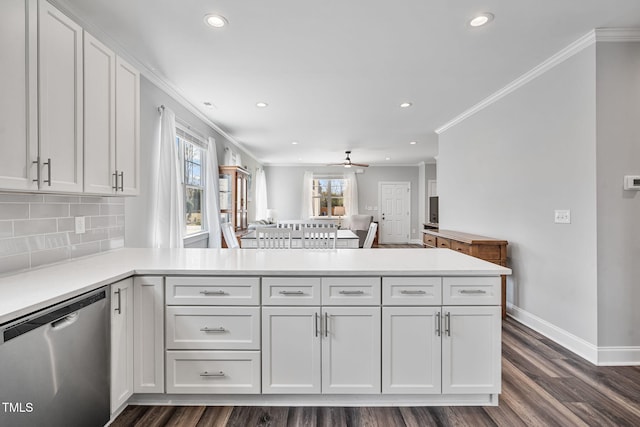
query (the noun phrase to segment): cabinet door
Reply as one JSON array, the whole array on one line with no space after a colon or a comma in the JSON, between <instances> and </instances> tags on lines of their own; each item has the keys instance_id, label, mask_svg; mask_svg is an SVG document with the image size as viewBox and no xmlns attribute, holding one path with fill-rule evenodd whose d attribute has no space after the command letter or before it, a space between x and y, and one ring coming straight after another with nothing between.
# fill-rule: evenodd
<instances>
[{"instance_id":1,"label":"cabinet door","mask_svg":"<svg viewBox=\"0 0 640 427\"><path fill-rule=\"evenodd\" d=\"M383 307L382 312L382 392L388 394L439 394L441 390L441 307Z\"/></svg>"},{"instance_id":2,"label":"cabinet door","mask_svg":"<svg viewBox=\"0 0 640 427\"><path fill-rule=\"evenodd\" d=\"M32 166L32 161L37 159L37 116L36 112L37 98L37 42L36 38L37 2L32 0L2 0L0 4L0 62L2 69L2 77L0 81L0 142L0 189L29 190L37 189L37 185L34 181L36 168Z\"/></svg>"},{"instance_id":3,"label":"cabinet door","mask_svg":"<svg viewBox=\"0 0 640 427\"><path fill-rule=\"evenodd\" d=\"M38 38L39 54L38 58L39 72L39 117L40 165L41 175L40 188L49 191L79 192L83 191L83 73L82 28L75 23L45 0L39 0Z\"/></svg>"},{"instance_id":4,"label":"cabinet door","mask_svg":"<svg viewBox=\"0 0 640 427\"><path fill-rule=\"evenodd\" d=\"M106 194L111 194L115 193L115 72L116 56L113 52L85 31L84 36L84 136L85 163L84 174L84 191L89 193Z\"/></svg>"},{"instance_id":5,"label":"cabinet door","mask_svg":"<svg viewBox=\"0 0 640 427\"><path fill-rule=\"evenodd\" d=\"M134 283L134 365L133 369L134 375L134 393L164 393L164 297L164 281L162 277L150 277L144 276L135 278Z\"/></svg>"},{"instance_id":6,"label":"cabinet door","mask_svg":"<svg viewBox=\"0 0 640 427\"><path fill-rule=\"evenodd\" d=\"M381 316L380 307L323 307L322 378L322 394L343 394L348 393L369 394L380 393L381 389Z\"/></svg>"},{"instance_id":7,"label":"cabinet door","mask_svg":"<svg viewBox=\"0 0 640 427\"><path fill-rule=\"evenodd\" d=\"M129 278L111 285L111 410L113 414L133 394L133 279Z\"/></svg>"},{"instance_id":8,"label":"cabinet door","mask_svg":"<svg viewBox=\"0 0 640 427\"><path fill-rule=\"evenodd\" d=\"M442 394L479 393L499 393L501 389L501 311L499 306L478 307L468 306L444 306L443 310L442 365Z\"/></svg>"},{"instance_id":9,"label":"cabinet door","mask_svg":"<svg viewBox=\"0 0 640 427\"><path fill-rule=\"evenodd\" d=\"M263 307L262 312L262 394L317 394L321 392L320 369L320 307Z\"/></svg>"},{"instance_id":10,"label":"cabinet door","mask_svg":"<svg viewBox=\"0 0 640 427\"><path fill-rule=\"evenodd\" d=\"M118 57L116 61L116 152L116 167L118 175L119 194L132 195L139 195L139 109L139 71Z\"/></svg>"}]
</instances>

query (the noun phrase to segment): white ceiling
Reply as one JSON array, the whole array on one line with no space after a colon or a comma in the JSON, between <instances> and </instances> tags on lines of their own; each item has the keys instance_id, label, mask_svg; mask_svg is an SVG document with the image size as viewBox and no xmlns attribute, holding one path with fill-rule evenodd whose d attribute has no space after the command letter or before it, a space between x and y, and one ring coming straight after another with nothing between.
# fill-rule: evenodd
<instances>
[{"instance_id":1,"label":"white ceiling","mask_svg":"<svg viewBox=\"0 0 640 427\"><path fill-rule=\"evenodd\" d=\"M640 0L631 0L301 0L60 0L56 2L83 22L110 36L109 42L120 47L179 92L213 122L265 164L322 164L342 161L345 149L352 149L352 161L361 163L415 165L422 161L431 162L438 149L434 130L595 28L640 27ZM229 26L216 30L204 25L204 15L216 12L228 18ZM486 27L472 28L467 23L478 12L492 12L496 18ZM414 103L410 109L398 107L403 100ZM268 102L268 108L255 108L258 101ZM204 108L205 100L215 104L213 109Z\"/></svg>"}]
</instances>

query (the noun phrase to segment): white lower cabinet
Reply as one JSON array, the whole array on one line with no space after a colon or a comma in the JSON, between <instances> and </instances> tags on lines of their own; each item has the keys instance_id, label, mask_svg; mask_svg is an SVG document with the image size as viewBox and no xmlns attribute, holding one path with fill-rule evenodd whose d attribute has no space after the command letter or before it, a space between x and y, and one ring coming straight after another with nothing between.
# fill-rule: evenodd
<instances>
[{"instance_id":1,"label":"white lower cabinet","mask_svg":"<svg viewBox=\"0 0 640 427\"><path fill-rule=\"evenodd\" d=\"M111 285L111 402L111 412L113 413L125 403L133 393L133 363L134 359L133 344L133 278L129 278Z\"/></svg>"},{"instance_id":2,"label":"white lower cabinet","mask_svg":"<svg viewBox=\"0 0 640 427\"><path fill-rule=\"evenodd\" d=\"M444 306L443 310L442 365L442 393L449 394L499 393L501 389L501 306Z\"/></svg>"},{"instance_id":3,"label":"white lower cabinet","mask_svg":"<svg viewBox=\"0 0 640 427\"><path fill-rule=\"evenodd\" d=\"M164 278L160 276L139 276L134 279L133 291L134 295L134 346L133 350L134 356L134 393L164 393Z\"/></svg>"},{"instance_id":4,"label":"white lower cabinet","mask_svg":"<svg viewBox=\"0 0 640 427\"><path fill-rule=\"evenodd\" d=\"M383 307L382 312L382 392L398 394L440 394L442 389L441 384L441 350L442 346L440 326L441 307Z\"/></svg>"}]
</instances>

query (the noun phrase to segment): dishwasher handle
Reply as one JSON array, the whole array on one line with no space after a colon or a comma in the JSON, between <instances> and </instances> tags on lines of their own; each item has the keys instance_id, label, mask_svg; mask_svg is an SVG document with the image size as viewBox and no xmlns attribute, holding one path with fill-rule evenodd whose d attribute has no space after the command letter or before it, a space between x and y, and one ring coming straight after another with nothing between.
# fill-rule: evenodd
<instances>
[{"instance_id":1,"label":"dishwasher handle","mask_svg":"<svg viewBox=\"0 0 640 427\"><path fill-rule=\"evenodd\" d=\"M30 331L46 325L59 329L70 325L76 321L79 315L78 311L83 308L105 299L109 296L105 287L99 289L64 302L31 314L0 327L0 345L12 339L14 339Z\"/></svg>"}]
</instances>

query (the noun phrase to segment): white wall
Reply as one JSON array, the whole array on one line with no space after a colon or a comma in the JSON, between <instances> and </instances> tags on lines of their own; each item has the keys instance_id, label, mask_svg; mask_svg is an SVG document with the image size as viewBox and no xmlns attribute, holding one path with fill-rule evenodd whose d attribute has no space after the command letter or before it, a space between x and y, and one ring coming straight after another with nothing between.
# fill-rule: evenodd
<instances>
[{"instance_id":1,"label":"white wall","mask_svg":"<svg viewBox=\"0 0 640 427\"><path fill-rule=\"evenodd\" d=\"M600 346L640 346L640 261L640 191L623 191L623 175L640 175L640 43L598 43L596 52L597 74L597 146L598 278L598 342Z\"/></svg>"},{"instance_id":2,"label":"white wall","mask_svg":"<svg viewBox=\"0 0 640 427\"><path fill-rule=\"evenodd\" d=\"M378 220L378 210L365 210L366 206L373 207L378 205L378 182L383 181L411 182L411 239L421 239L422 220L418 216L418 186L419 166L398 166L378 167L372 166L365 169L363 173L356 175L358 184L359 214L370 214L374 216L374 220ZM299 167L277 166L265 166L265 171L267 182L269 207L278 210L279 219L296 219L301 217L302 182L305 170L309 170L319 174L333 174L340 175L344 173L343 168L329 167ZM431 166L426 176L433 176L435 165L426 165Z\"/></svg>"},{"instance_id":3,"label":"white wall","mask_svg":"<svg viewBox=\"0 0 640 427\"><path fill-rule=\"evenodd\" d=\"M509 263L514 275L508 280L508 300L521 309L592 344L597 344L596 196L596 149L595 126L596 105L595 80L595 45L592 45L534 80L441 134L439 140L438 171L438 186L441 228L459 230L508 240ZM554 224L554 209L571 209L572 221L569 225Z\"/></svg>"},{"instance_id":4,"label":"white wall","mask_svg":"<svg viewBox=\"0 0 640 427\"><path fill-rule=\"evenodd\" d=\"M159 115L158 106L164 105L174 111L177 118L189 124L192 129L204 137L213 137L216 141L219 163L222 164L224 157L224 148L228 146L242 154L243 162L253 174L259 165L255 159L236 147L232 143L212 129L167 94L145 78L141 76L140 87L140 151L141 160L140 169L140 196L127 198L125 204L125 247L149 247L151 243L148 214L150 205L151 172L153 167L151 164L153 145L157 143L157 135ZM253 219L254 203L249 202L249 217ZM251 190L251 201L255 190L255 184Z\"/></svg>"}]
</instances>

